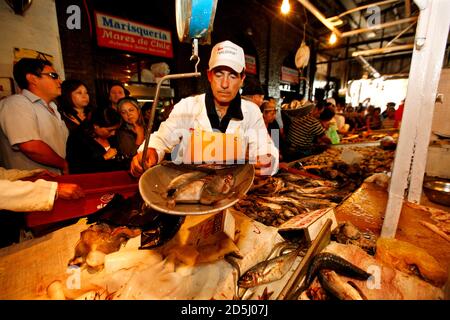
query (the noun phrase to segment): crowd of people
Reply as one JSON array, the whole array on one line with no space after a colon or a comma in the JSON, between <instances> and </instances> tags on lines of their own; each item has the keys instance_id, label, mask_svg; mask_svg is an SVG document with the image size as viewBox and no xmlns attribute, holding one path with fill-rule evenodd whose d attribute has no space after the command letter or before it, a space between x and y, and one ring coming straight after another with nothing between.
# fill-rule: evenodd
<instances>
[{"instance_id":1,"label":"crowd of people","mask_svg":"<svg viewBox=\"0 0 450 320\"><path fill-rule=\"evenodd\" d=\"M355 108L350 105L346 106L340 101L330 98L314 102L300 99L293 99L288 102L284 101L279 106L275 98L269 96L265 98L261 85L249 80L244 87L242 93L242 98L251 101L259 106L268 132L280 152L279 156L282 161L288 162L314 154L323 152L329 145L339 143L342 135L365 131L369 133L373 130L388 129L399 129L401 122L404 106L404 100L396 110L394 101L387 103L385 111L381 114L381 108L370 105L366 107L362 106Z\"/></svg>"}]
</instances>

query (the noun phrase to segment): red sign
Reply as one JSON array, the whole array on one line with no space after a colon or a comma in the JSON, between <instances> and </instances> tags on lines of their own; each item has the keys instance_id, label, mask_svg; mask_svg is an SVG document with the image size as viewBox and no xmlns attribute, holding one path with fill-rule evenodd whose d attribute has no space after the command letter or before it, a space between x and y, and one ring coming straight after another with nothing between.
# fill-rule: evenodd
<instances>
[{"instance_id":1,"label":"red sign","mask_svg":"<svg viewBox=\"0 0 450 320\"><path fill-rule=\"evenodd\" d=\"M96 24L97 42L99 46L140 53L171 58L173 57L171 35L170 31L139 23L104 14L95 12L96 20Z\"/></svg>"},{"instance_id":2,"label":"red sign","mask_svg":"<svg viewBox=\"0 0 450 320\"><path fill-rule=\"evenodd\" d=\"M249 55L245 55L246 73L251 74L257 74L256 62L256 58L253 56Z\"/></svg>"},{"instance_id":3,"label":"red sign","mask_svg":"<svg viewBox=\"0 0 450 320\"><path fill-rule=\"evenodd\" d=\"M299 82L299 74L298 70L282 66L281 73L281 81L282 81L294 84L298 84Z\"/></svg>"}]
</instances>

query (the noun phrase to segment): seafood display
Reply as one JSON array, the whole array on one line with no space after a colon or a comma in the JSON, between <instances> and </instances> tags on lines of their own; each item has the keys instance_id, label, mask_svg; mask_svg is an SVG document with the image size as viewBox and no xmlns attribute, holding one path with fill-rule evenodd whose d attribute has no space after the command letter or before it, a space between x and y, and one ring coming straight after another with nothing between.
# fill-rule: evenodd
<instances>
[{"instance_id":1,"label":"seafood display","mask_svg":"<svg viewBox=\"0 0 450 320\"><path fill-rule=\"evenodd\" d=\"M317 276L312 282L311 277L307 278L311 283L305 291L300 295L300 299L329 299L336 298L340 299L395 300L416 300L443 299L443 293L442 289L422 280L414 275L409 275L403 272L394 269L370 255L357 246L340 244L332 241L321 254L333 254L333 258L322 267L318 268L317 265L322 259L314 261L316 266L311 265L309 274L313 274L313 271L319 269L320 271L316 272ZM348 263L355 266L364 272L359 271L355 274L360 274L363 280L358 279L352 275L344 275L330 266L329 262L336 261L334 256L338 256ZM371 277L364 279L364 274L370 273Z\"/></svg>"},{"instance_id":2,"label":"seafood display","mask_svg":"<svg viewBox=\"0 0 450 320\"><path fill-rule=\"evenodd\" d=\"M103 268L105 256L110 253L118 251L122 245L129 239L137 236L142 232L138 229L132 229L125 227L112 227L104 223L92 225L90 227L81 233L80 239L76 245L74 257L69 261L69 265L86 266L95 270Z\"/></svg>"},{"instance_id":3,"label":"seafood display","mask_svg":"<svg viewBox=\"0 0 450 320\"><path fill-rule=\"evenodd\" d=\"M289 173L280 173L275 176L269 177L255 177L253 186L247 194L235 205L235 209L239 210L257 221L270 226L278 226L295 216L303 214L319 209L333 207L339 203L351 193L353 187L348 188L344 185L333 181L321 180L308 178Z\"/></svg>"},{"instance_id":4,"label":"seafood display","mask_svg":"<svg viewBox=\"0 0 450 320\"><path fill-rule=\"evenodd\" d=\"M394 157L394 151L389 151L376 147L348 147L361 158L359 162L349 164L341 160L342 148L330 148L319 155L308 157L292 164L292 168L302 169L306 174L283 172L282 167L277 175L269 177L255 177L253 185L245 197L241 198L235 206L236 209L242 211L250 217L264 224L277 227L291 218L318 209L334 207L340 203L361 185L365 179L377 173L389 171ZM363 234L360 240L362 245L369 249L373 241L371 237Z\"/></svg>"},{"instance_id":5,"label":"seafood display","mask_svg":"<svg viewBox=\"0 0 450 320\"><path fill-rule=\"evenodd\" d=\"M62 270L58 276L54 275L44 280L37 278L35 286L39 286L41 291L39 297L45 299L149 299L153 300L168 299L200 299L204 300L231 299L235 296L235 286L237 282L234 269L247 270L252 266L264 260L271 252L271 248L278 247L277 244L282 242L282 238L278 234L276 228L268 227L252 220L243 214L237 212L232 214L241 233L235 244L237 251L231 255L239 260L234 267L223 259L216 258L212 261L203 261L203 257L216 254L205 248L198 248L198 258L202 257L202 261L188 264L178 258L178 250L187 256L186 246L178 246L175 238L164 246L153 250L139 250L139 241L138 237L131 239L117 251L104 255L102 268L98 270L93 270L89 268L72 268L80 272L74 277L66 272L67 265L55 254L51 254L47 264L59 265L58 270ZM185 222L182 226L180 232L187 232L192 226L197 225L202 216L187 216ZM283 254L289 250L300 248L289 244L281 247L277 253ZM73 280L80 284L76 288L66 287L66 283ZM97 225L90 230L83 233L83 240L91 231L101 229ZM70 227L80 233L80 228L75 225ZM102 225L101 230L108 231L108 226ZM48 266L39 264L40 269L45 270ZM224 240L217 243L222 247ZM213 244L214 250L221 249ZM178 217L173 215L166 216Z\"/></svg>"},{"instance_id":6,"label":"seafood display","mask_svg":"<svg viewBox=\"0 0 450 320\"><path fill-rule=\"evenodd\" d=\"M354 134L352 133L344 135L340 142L342 144L348 144L359 143L379 141L381 139L387 137L392 137L392 139L397 140L399 135L397 130L385 130L388 132L384 132L376 131L377 130L369 132L365 131L360 132Z\"/></svg>"},{"instance_id":7,"label":"seafood display","mask_svg":"<svg viewBox=\"0 0 450 320\"><path fill-rule=\"evenodd\" d=\"M361 161L356 165L347 167L347 169L352 170L351 174L359 173L366 178L372 174L391 170L391 165L394 159L395 151L389 150L385 150L379 147L358 147L354 146L345 148L356 152L362 156ZM318 174L325 177L328 176L332 177L334 174L338 175L339 173L334 172L326 173L326 171L330 171L330 167L333 170L340 171L341 174L346 172L340 169L339 165L345 167L341 159L341 155L343 151L343 148L329 148L321 154L309 157L301 160L301 164L305 167L311 166L310 172Z\"/></svg>"},{"instance_id":8,"label":"seafood display","mask_svg":"<svg viewBox=\"0 0 450 320\"><path fill-rule=\"evenodd\" d=\"M344 259L339 256L332 253L323 252L316 255L310 265L305 279L302 287L305 288L309 287L313 280L323 269L332 270L340 274L357 279L362 280L367 280L371 275L365 271ZM302 291L301 287L299 290Z\"/></svg>"},{"instance_id":9,"label":"seafood display","mask_svg":"<svg viewBox=\"0 0 450 320\"><path fill-rule=\"evenodd\" d=\"M340 222L337 228L333 230L331 235L331 239L339 243L346 244L351 244L356 245L360 247L368 253L374 256L376 249L377 241L377 237L372 232L368 231L362 232L357 229L350 221Z\"/></svg>"}]
</instances>

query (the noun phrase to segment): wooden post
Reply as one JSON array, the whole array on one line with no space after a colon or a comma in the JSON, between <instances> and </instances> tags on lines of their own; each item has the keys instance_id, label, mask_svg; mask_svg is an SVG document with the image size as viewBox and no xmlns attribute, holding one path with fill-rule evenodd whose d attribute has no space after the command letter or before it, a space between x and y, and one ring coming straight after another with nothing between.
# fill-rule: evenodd
<instances>
[{"instance_id":1,"label":"wooden post","mask_svg":"<svg viewBox=\"0 0 450 320\"><path fill-rule=\"evenodd\" d=\"M450 18L450 2L446 0L437 0L421 1L415 0L421 11L416 32L415 45L412 58L405 106L393 168L386 211L382 229L381 236L391 238L395 237L397 227L405 195L411 201L418 201L420 198L426 161L427 150L431 128L432 117L438 84L448 35Z\"/></svg>"}]
</instances>

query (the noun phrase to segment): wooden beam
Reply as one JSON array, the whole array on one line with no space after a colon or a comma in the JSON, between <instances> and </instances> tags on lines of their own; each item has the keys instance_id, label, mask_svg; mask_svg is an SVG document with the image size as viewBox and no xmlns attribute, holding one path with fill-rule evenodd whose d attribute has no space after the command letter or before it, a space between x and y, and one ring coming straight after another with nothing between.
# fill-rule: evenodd
<instances>
[{"instance_id":1,"label":"wooden beam","mask_svg":"<svg viewBox=\"0 0 450 320\"><path fill-rule=\"evenodd\" d=\"M394 3L392 2L397 2L400 0L384 0L386 1L375 2L377 3L372 3L365 5L353 8L345 12L338 15L339 16L329 18L329 19L340 18L346 15L351 13L360 11L368 8L374 6L381 6L387 4Z\"/></svg>"},{"instance_id":2,"label":"wooden beam","mask_svg":"<svg viewBox=\"0 0 450 320\"><path fill-rule=\"evenodd\" d=\"M388 22L373 26L373 27L354 30L349 31L341 33L340 37L347 37L356 35L361 33L370 32L374 30L376 30L393 26L400 24L407 23L409 23L417 20L417 19L416 15L415 17L411 17L393 21Z\"/></svg>"},{"instance_id":3,"label":"wooden beam","mask_svg":"<svg viewBox=\"0 0 450 320\"><path fill-rule=\"evenodd\" d=\"M381 54L373 56L370 57L371 60L378 59L385 59L391 57L399 56L404 55L408 55L412 54L412 50L408 51L397 52L386 54ZM347 58L342 58L332 59L332 63L337 62L350 60L354 60L354 57L351 57ZM328 60L324 61L318 62L315 64L321 64L328 63Z\"/></svg>"},{"instance_id":4,"label":"wooden beam","mask_svg":"<svg viewBox=\"0 0 450 320\"><path fill-rule=\"evenodd\" d=\"M407 44L405 45L393 46L366 50L353 52L352 55L353 57L360 56L365 56L383 53L388 53L398 51L406 50L410 50L414 48L414 44Z\"/></svg>"},{"instance_id":5,"label":"wooden beam","mask_svg":"<svg viewBox=\"0 0 450 320\"><path fill-rule=\"evenodd\" d=\"M410 17L411 15L411 4L410 0L405 0L405 15L406 17Z\"/></svg>"},{"instance_id":6,"label":"wooden beam","mask_svg":"<svg viewBox=\"0 0 450 320\"><path fill-rule=\"evenodd\" d=\"M321 22L330 30L335 33L338 37L341 37L341 32L329 21L328 20L316 7L309 2L309 0L297 0L307 9Z\"/></svg>"},{"instance_id":7,"label":"wooden beam","mask_svg":"<svg viewBox=\"0 0 450 320\"><path fill-rule=\"evenodd\" d=\"M387 36L385 37L384 37L373 39L355 42L349 42L344 45L329 47L325 48L327 49L320 50L317 52L321 53L324 51L329 51L346 48L349 47L356 47L367 44L372 43L388 41L390 41L398 36ZM402 38L414 37L415 33L416 32L412 32L410 33L404 34L403 33ZM351 38L346 38L349 39Z\"/></svg>"}]
</instances>

